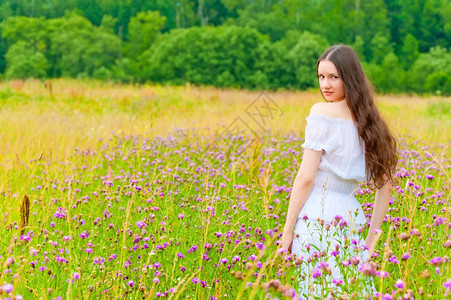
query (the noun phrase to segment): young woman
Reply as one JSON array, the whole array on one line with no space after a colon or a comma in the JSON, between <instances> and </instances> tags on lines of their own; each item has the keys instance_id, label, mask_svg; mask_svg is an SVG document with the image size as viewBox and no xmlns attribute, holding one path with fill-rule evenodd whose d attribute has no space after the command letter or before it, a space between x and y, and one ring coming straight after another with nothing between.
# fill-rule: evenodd
<instances>
[{"instance_id":1,"label":"young woman","mask_svg":"<svg viewBox=\"0 0 451 300\"><path fill-rule=\"evenodd\" d=\"M355 52L348 46L338 45L330 48L321 55L317 63L317 72L320 89L326 102L314 104L311 109L305 132L304 152L301 165L294 182L282 238L282 249L291 249L292 253L303 257L304 261L315 252L318 264L322 264L307 271L307 275L301 281L301 290L305 295L314 292L317 296L322 287L314 282L315 277L325 273L330 274L337 280L342 279L336 257L342 248L336 242L359 238L356 229L367 222L361 207L354 195L360 182L372 181L377 188L374 206L368 235L360 250L362 261L374 252L377 239L387 209L392 187L393 177L397 162L397 143L380 114L374 102L371 86L365 75ZM343 231L344 223L347 229Z\"/></svg>"}]
</instances>

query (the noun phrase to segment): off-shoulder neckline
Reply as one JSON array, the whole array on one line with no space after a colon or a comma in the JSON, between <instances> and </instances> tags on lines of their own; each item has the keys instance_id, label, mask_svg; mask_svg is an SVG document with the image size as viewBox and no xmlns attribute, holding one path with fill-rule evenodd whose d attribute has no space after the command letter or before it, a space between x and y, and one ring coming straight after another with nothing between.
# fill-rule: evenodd
<instances>
[{"instance_id":1,"label":"off-shoulder neckline","mask_svg":"<svg viewBox=\"0 0 451 300\"><path fill-rule=\"evenodd\" d=\"M355 125L353 120L346 119L342 118L328 116L326 115L318 114L312 113L314 114L310 114L307 118L312 117L317 117L322 118L333 121L341 122L350 124Z\"/></svg>"}]
</instances>

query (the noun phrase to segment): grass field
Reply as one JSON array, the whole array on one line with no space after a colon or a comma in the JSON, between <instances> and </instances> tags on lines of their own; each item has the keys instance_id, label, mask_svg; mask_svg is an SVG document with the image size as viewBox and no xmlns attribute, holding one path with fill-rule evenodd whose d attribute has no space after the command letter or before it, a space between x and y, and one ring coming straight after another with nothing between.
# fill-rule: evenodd
<instances>
[{"instance_id":1,"label":"grass field","mask_svg":"<svg viewBox=\"0 0 451 300\"><path fill-rule=\"evenodd\" d=\"M300 163L305 119L312 104L322 100L318 92L274 92L268 93L195 87L131 86L89 81L56 80L51 82L17 81L0 83L0 122L2 146L0 150L1 240L0 254L2 297L55 299L120 298L134 299L164 297L176 299L249 299L299 297L295 292L297 278L311 274L299 274L299 267L322 261L321 255L308 262L278 255L277 248L293 180ZM380 96L377 101L381 111L400 141L399 185L395 189L375 256L368 264L346 256L346 250L336 257L343 267L344 282L332 282L326 267L316 270L315 282L333 290L335 299L360 299L363 281L374 280L378 297L385 299L445 299L451 297L450 254L450 180L451 98L404 96ZM358 198L369 217L374 196L371 185L361 185Z\"/></svg>"}]
</instances>

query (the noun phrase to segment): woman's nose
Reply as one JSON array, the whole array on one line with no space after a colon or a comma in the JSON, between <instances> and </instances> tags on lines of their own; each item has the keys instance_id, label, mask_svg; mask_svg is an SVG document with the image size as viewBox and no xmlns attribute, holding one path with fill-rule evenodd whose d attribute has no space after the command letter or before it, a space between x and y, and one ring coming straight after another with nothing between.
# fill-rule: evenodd
<instances>
[{"instance_id":1,"label":"woman's nose","mask_svg":"<svg viewBox=\"0 0 451 300\"><path fill-rule=\"evenodd\" d=\"M322 80L322 87L327 88L328 88L332 85L330 85L330 80L329 80L326 78Z\"/></svg>"}]
</instances>

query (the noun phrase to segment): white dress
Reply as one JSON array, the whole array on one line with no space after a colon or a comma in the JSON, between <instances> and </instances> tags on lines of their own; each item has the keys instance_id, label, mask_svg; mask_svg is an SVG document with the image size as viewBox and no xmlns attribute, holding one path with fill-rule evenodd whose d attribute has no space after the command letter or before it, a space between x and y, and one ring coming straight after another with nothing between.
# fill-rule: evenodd
<instances>
[{"instance_id":1,"label":"white dress","mask_svg":"<svg viewBox=\"0 0 451 300\"><path fill-rule=\"evenodd\" d=\"M334 288L338 293L342 291L352 273L358 273L358 261L363 262L369 257L364 242L357 233L360 226L366 223L366 219L360 204L354 196L359 186L359 182L366 181L364 148L358 134L354 121L315 114L310 114L307 118L307 124L305 132L305 142L301 145L305 149L324 150L319 166L312 190L299 215L294 231L294 238L292 248L292 253L303 258L299 277L300 293L304 298L323 297L330 296L327 291ZM356 266L352 271L348 266L351 262ZM371 282L367 284L368 292L373 287Z\"/></svg>"}]
</instances>

